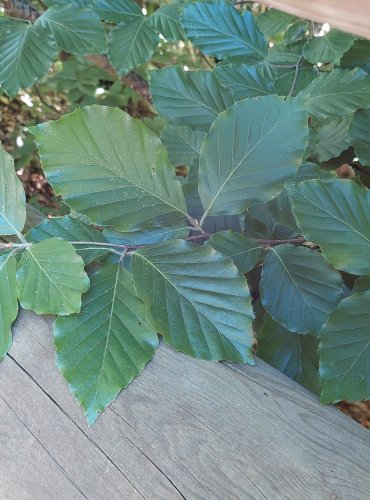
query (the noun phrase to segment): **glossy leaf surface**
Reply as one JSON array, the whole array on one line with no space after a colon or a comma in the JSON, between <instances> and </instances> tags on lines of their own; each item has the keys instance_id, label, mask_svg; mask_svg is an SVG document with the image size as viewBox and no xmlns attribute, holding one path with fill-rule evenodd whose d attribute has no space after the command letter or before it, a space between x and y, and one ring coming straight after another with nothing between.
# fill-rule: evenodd
<instances>
[{"instance_id":1,"label":"glossy leaf surface","mask_svg":"<svg viewBox=\"0 0 370 500\"><path fill-rule=\"evenodd\" d=\"M26 220L26 206L25 193L21 182L17 176L15 171L13 158L0 147L0 235L14 235L22 231Z\"/></svg>"},{"instance_id":2,"label":"glossy leaf surface","mask_svg":"<svg viewBox=\"0 0 370 500\"><path fill-rule=\"evenodd\" d=\"M302 161L303 153L306 148L308 131L306 113L302 104L297 100L284 101L275 95L239 101L216 119L203 143L200 157L199 180L199 193L206 215L237 214L241 213L254 204L268 201L279 194L285 182L294 177Z\"/></svg>"},{"instance_id":3,"label":"glossy leaf surface","mask_svg":"<svg viewBox=\"0 0 370 500\"><path fill-rule=\"evenodd\" d=\"M135 294L130 274L118 265L110 265L96 272L91 278L91 289L84 295L80 314L56 319L54 331L58 366L69 383L71 391L84 409L89 425L93 424L98 416L119 393L125 387L137 376L153 356L158 344L157 333L146 323L144 305Z\"/></svg>"},{"instance_id":4,"label":"glossy leaf surface","mask_svg":"<svg viewBox=\"0 0 370 500\"><path fill-rule=\"evenodd\" d=\"M185 218L186 208L181 187L169 162L166 151L158 138L139 121L132 118L122 110L98 106L92 106L77 110L56 122L49 122L32 128L32 132L36 137L44 170L49 181L57 192L61 194L74 211L87 215L93 223L113 226L119 230L136 230L146 226L159 225Z\"/></svg>"},{"instance_id":5,"label":"glossy leaf surface","mask_svg":"<svg viewBox=\"0 0 370 500\"><path fill-rule=\"evenodd\" d=\"M260 285L261 299L262 304L268 313L272 316L274 320L286 327L289 331L303 334L310 333L318 333L322 325L339 302L342 296L342 280L340 274L318 253L307 248L285 244L272 247L264 261Z\"/></svg>"},{"instance_id":6,"label":"glossy leaf surface","mask_svg":"<svg viewBox=\"0 0 370 500\"><path fill-rule=\"evenodd\" d=\"M370 399L370 374L368 368L370 361L370 291L354 294L342 300L338 307L330 316L328 320L324 325L321 332L321 341L319 349L320 359L320 379L322 387L321 398L322 403L330 403L348 399L353 400Z\"/></svg>"},{"instance_id":7,"label":"glossy leaf surface","mask_svg":"<svg viewBox=\"0 0 370 500\"><path fill-rule=\"evenodd\" d=\"M9 252L8 254L0 255L0 361L4 358L10 348L12 341L11 326L18 314L18 305L16 289L16 258Z\"/></svg>"},{"instance_id":8,"label":"glossy leaf surface","mask_svg":"<svg viewBox=\"0 0 370 500\"><path fill-rule=\"evenodd\" d=\"M70 243L59 238L51 238L34 244L24 252L18 264L17 271L17 292L21 306L26 309L31 309L39 314L49 314L66 315L79 312L81 307L81 294L87 291L89 287L89 279L84 270L84 262Z\"/></svg>"},{"instance_id":9,"label":"glossy leaf surface","mask_svg":"<svg viewBox=\"0 0 370 500\"><path fill-rule=\"evenodd\" d=\"M231 260L209 247L196 245L180 240L174 240L158 245L138 250L132 256L132 271L137 294L145 302L149 321L168 343L176 349L201 359L237 361L253 365L251 350L253 338L252 327L253 312L247 283L233 264Z\"/></svg>"},{"instance_id":10,"label":"glossy leaf surface","mask_svg":"<svg viewBox=\"0 0 370 500\"><path fill-rule=\"evenodd\" d=\"M243 56L251 63L262 60L266 57L268 45L267 41L258 28L253 15L249 12L245 12L241 15L232 5L226 2L210 3L195 2L185 6L182 21L187 38L191 40L194 45L198 46L203 53L222 59L228 57Z\"/></svg>"},{"instance_id":11,"label":"glossy leaf surface","mask_svg":"<svg viewBox=\"0 0 370 500\"><path fill-rule=\"evenodd\" d=\"M335 268L354 274L370 274L370 214L368 208L370 201L370 192L352 181L336 179L332 181L310 180L288 188L294 213L305 238L320 245L323 254Z\"/></svg>"}]
</instances>

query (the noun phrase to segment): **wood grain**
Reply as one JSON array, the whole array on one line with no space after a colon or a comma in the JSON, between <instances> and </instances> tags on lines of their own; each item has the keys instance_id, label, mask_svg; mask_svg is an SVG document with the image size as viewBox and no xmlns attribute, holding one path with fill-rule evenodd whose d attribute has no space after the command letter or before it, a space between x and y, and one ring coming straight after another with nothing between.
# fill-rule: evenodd
<instances>
[{"instance_id":1,"label":"wood grain","mask_svg":"<svg viewBox=\"0 0 370 500\"><path fill-rule=\"evenodd\" d=\"M90 428L55 366L52 339L52 319L38 317L23 310L15 327L15 341L10 354L0 365L0 457L1 499L12 500L26 499L49 500L53 498L72 500L83 498L94 500L179 499L269 499L316 500L343 499L368 500L370 488L369 461L370 433L334 408L320 406L317 399L299 386L259 360L256 367L203 362L175 352L163 345L144 372Z\"/></svg>"},{"instance_id":2,"label":"wood grain","mask_svg":"<svg viewBox=\"0 0 370 500\"><path fill-rule=\"evenodd\" d=\"M353 0L350 2L342 0L270 0L260 2L269 6L296 16L322 23L327 22L333 27L368 38L370 38L370 0Z\"/></svg>"}]
</instances>

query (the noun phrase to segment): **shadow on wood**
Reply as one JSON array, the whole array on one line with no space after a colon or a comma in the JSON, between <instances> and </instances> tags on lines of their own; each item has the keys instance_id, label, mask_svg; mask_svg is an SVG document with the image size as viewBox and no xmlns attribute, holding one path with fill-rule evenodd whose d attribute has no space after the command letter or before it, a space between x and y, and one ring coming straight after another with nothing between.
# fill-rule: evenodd
<instances>
[{"instance_id":1,"label":"shadow on wood","mask_svg":"<svg viewBox=\"0 0 370 500\"><path fill-rule=\"evenodd\" d=\"M92 428L88 427L82 414L55 366L52 339L52 320L22 311L16 325L14 344L10 354L0 365L0 498L8 500L77 500L85 498L97 500L174 499L290 499L295 500L368 499L370 488L369 463L370 433L332 407L322 407L314 396L286 377L260 361L253 367L199 361L175 352L163 345L141 376L136 379L101 416Z\"/></svg>"}]
</instances>

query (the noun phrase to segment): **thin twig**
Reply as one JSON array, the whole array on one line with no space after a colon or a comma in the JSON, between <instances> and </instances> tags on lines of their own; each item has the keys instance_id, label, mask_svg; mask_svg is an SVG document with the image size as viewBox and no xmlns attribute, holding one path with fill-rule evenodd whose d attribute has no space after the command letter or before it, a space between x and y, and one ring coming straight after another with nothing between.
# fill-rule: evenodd
<instances>
[{"instance_id":1,"label":"thin twig","mask_svg":"<svg viewBox=\"0 0 370 500\"><path fill-rule=\"evenodd\" d=\"M214 66L205 55L206 54L203 54L200 50L199 53L200 56L205 62L212 70L215 68L215 64Z\"/></svg>"},{"instance_id":2,"label":"thin twig","mask_svg":"<svg viewBox=\"0 0 370 500\"><path fill-rule=\"evenodd\" d=\"M301 55L298 60L296 64L295 74L294 77L290 91L285 100L293 95L298 78L299 74L300 65L303 59L303 56Z\"/></svg>"}]
</instances>

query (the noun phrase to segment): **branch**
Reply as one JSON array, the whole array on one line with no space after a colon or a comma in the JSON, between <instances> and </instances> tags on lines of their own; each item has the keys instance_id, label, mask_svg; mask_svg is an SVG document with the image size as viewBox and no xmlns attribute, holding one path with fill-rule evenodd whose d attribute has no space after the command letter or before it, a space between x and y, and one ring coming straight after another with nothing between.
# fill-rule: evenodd
<instances>
[{"instance_id":1,"label":"branch","mask_svg":"<svg viewBox=\"0 0 370 500\"><path fill-rule=\"evenodd\" d=\"M5 0L3 3L4 7L4 11L7 15L7 16L19 19L27 20L33 22L42 14L26 0Z\"/></svg>"},{"instance_id":2,"label":"branch","mask_svg":"<svg viewBox=\"0 0 370 500\"><path fill-rule=\"evenodd\" d=\"M292 96L294 92L295 88L299 75L299 73L300 65L303 59L303 56L301 55L298 60L296 64L295 74L294 77L290 91L286 98L292 97Z\"/></svg>"}]
</instances>

